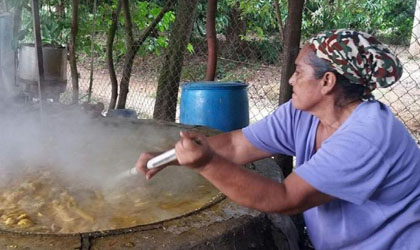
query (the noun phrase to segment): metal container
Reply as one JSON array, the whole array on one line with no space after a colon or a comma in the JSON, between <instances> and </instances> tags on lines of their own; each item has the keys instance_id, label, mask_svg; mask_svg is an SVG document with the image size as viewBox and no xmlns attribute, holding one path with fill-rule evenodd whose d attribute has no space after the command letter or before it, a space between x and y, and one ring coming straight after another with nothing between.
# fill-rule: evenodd
<instances>
[{"instance_id":1,"label":"metal container","mask_svg":"<svg viewBox=\"0 0 420 250\"><path fill-rule=\"evenodd\" d=\"M67 80L67 49L63 47L56 47L44 46L42 49L43 55L44 81L42 84L43 95L47 98L58 99L59 95L60 94L65 91ZM37 82L38 80L38 67L35 48L33 44L22 44L19 50L18 57L18 83L22 90L30 96L38 96Z\"/></svg>"},{"instance_id":2,"label":"metal container","mask_svg":"<svg viewBox=\"0 0 420 250\"><path fill-rule=\"evenodd\" d=\"M43 55L44 76L46 81L67 81L67 52L66 48L60 48L44 46L42 49ZM35 48L33 44L23 44L19 50L19 60L18 75L21 79L29 81L37 81L38 77L38 73Z\"/></svg>"}]
</instances>

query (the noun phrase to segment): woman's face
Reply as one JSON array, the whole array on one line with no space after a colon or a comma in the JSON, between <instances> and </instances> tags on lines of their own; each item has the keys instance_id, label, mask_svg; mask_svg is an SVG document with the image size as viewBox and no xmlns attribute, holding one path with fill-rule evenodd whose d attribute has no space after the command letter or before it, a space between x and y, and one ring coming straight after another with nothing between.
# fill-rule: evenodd
<instances>
[{"instance_id":1,"label":"woman's face","mask_svg":"<svg viewBox=\"0 0 420 250\"><path fill-rule=\"evenodd\" d=\"M321 90L321 79L316 79L314 74L314 70L309 61L308 53L314 53L306 44L301 50L298 55L295 61L296 69L293 75L289 80L289 84L293 87L292 103L295 108L302 110L309 111L313 110L316 106L322 99Z\"/></svg>"}]
</instances>

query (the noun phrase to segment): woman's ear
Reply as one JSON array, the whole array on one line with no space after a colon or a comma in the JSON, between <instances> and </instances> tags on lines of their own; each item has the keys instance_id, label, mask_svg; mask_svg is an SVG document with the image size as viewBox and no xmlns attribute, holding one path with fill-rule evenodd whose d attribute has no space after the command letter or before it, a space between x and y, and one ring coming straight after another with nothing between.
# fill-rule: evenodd
<instances>
[{"instance_id":1,"label":"woman's ear","mask_svg":"<svg viewBox=\"0 0 420 250\"><path fill-rule=\"evenodd\" d=\"M326 72L323 77L322 79L321 86L321 93L325 95L330 94L333 90L336 85L337 78L335 74L332 72Z\"/></svg>"}]
</instances>

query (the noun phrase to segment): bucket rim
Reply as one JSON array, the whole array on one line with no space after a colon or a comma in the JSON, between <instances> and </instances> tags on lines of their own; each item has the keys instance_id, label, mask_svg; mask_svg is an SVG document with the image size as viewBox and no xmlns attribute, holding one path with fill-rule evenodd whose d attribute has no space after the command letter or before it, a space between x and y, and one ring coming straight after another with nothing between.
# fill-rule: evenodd
<instances>
[{"instance_id":1,"label":"bucket rim","mask_svg":"<svg viewBox=\"0 0 420 250\"><path fill-rule=\"evenodd\" d=\"M194 82L187 82L181 85L182 90L183 89L239 89L248 87L248 85L242 82L226 82L206 81L196 81Z\"/></svg>"}]
</instances>

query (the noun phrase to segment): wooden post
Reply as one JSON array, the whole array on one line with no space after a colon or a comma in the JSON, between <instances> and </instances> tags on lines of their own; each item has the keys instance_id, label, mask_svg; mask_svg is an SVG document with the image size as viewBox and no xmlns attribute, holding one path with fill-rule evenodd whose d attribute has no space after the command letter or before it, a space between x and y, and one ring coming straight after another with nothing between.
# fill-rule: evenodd
<instances>
[{"instance_id":1,"label":"wooden post","mask_svg":"<svg viewBox=\"0 0 420 250\"><path fill-rule=\"evenodd\" d=\"M417 0L416 2L415 13L413 22L412 35L410 44L409 51L412 56L420 56L420 0Z\"/></svg>"},{"instance_id":2,"label":"wooden post","mask_svg":"<svg viewBox=\"0 0 420 250\"><path fill-rule=\"evenodd\" d=\"M38 0L32 0L32 5L33 27L33 31L35 43L35 47L36 57L38 68L37 66L38 72L38 92L40 103L41 111L42 109L42 85L44 81L44 73L43 58L42 47L41 34L40 27L39 8L39 4Z\"/></svg>"},{"instance_id":3,"label":"wooden post","mask_svg":"<svg viewBox=\"0 0 420 250\"><path fill-rule=\"evenodd\" d=\"M215 77L216 70L217 64L217 41L216 34L215 23L217 8L217 0L208 0L208 4L206 20L206 32L208 48L208 56L207 69L205 79L207 81L214 81Z\"/></svg>"},{"instance_id":4,"label":"wooden post","mask_svg":"<svg viewBox=\"0 0 420 250\"><path fill-rule=\"evenodd\" d=\"M292 93L292 88L288 82L293 73L295 69L294 61L297 56L299 51L301 31L302 17L304 2L304 0L288 0L288 14L286 26L285 31L283 56L282 60L281 79L279 99L279 105L284 103L291 99ZM275 160L282 169L285 177L291 173L293 168L293 161L292 157L284 155L276 155Z\"/></svg>"}]
</instances>

